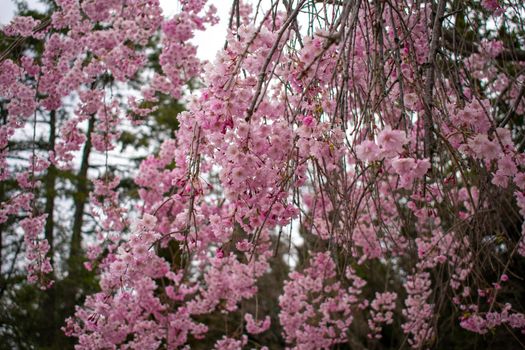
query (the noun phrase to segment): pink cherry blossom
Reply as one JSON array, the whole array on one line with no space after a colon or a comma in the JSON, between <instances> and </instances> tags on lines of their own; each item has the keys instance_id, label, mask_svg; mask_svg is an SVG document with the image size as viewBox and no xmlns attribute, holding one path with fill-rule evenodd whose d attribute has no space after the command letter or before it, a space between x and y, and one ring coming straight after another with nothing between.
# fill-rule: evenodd
<instances>
[{"instance_id":1,"label":"pink cherry blossom","mask_svg":"<svg viewBox=\"0 0 525 350\"><path fill-rule=\"evenodd\" d=\"M398 130L392 130L391 126L387 125L378 135L377 139L377 143L380 147L383 152L388 154L397 153L403 153L403 146L407 144L408 140L404 131Z\"/></svg>"},{"instance_id":2,"label":"pink cherry blossom","mask_svg":"<svg viewBox=\"0 0 525 350\"><path fill-rule=\"evenodd\" d=\"M369 140L365 140L360 144L356 147L356 152L357 158L363 161L374 161L379 159L380 157L380 150L376 143L373 141Z\"/></svg>"}]
</instances>

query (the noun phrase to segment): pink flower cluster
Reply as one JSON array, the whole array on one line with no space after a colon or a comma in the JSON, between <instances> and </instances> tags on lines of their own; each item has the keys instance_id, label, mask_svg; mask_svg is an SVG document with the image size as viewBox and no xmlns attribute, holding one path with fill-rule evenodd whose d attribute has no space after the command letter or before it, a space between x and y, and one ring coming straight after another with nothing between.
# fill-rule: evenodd
<instances>
[{"instance_id":1,"label":"pink flower cluster","mask_svg":"<svg viewBox=\"0 0 525 350\"><path fill-rule=\"evenodd\" d=\"M356 313L364 313L370 342L380 340L382 329L399 317L410 347L420 349L432 345L443 308L436 304L445 298L458 317L457 324L481 335L501 326L524 330L523 314L496 292L514 281L509 278L479 282L478 246L487 245L491 254L525 255L525 223L519 239L498 240L498 228L478 224L483 216L499 212L491 197L514 195L521 218L525 217L525 158L509 126L511 113L500 116L499 102L508 104L518 114L525 111L520 95L521 75L512 80L492 64L506 48L499 41L485 42L471 55L463 55L465 70L453 77L432 61L432 6L399 0L383 2L381 12L373 3L348 2L339 23L337 14L304 38L290 16L311 2L302 0L286 10L280 6L254 17L245 3L238 2L238 25L233 17L225 48L217 53L215 61L202 68L191 40L196 31L216 22L215 10L203 0L185 0L175 18L163 20L158 1L59 0L46 34L44 54L38 64L29 58L3 61L0 66L0 93L7 99L8 119L0 129L0 163L6 164L9 140L40 109L56 111L66 97L78 97L73 116L61 125L59 140L49 158L39 155L31 160L26 172L16 176L21 192L0 207L0 221L23 212L29 217L22 221L32 276L48 273L47 246L39 237L45 217L31 214L36 177L50 164L69 166L77 153L89 140L96 152L107 153L114 149L126 116L123 104L132 108L129 117L135 126L155 108L141 102L157 102L160 93L179 99L187 81L202 76L203 87L189 99L188 110L176 116L180 126L174 138L163 142L157 155L149 155L141 164L134 182L139 186L140 216L132 225L118 197L119 177L108 173L95 180L90 199L93 214L100 220L108 254L100 257L100 292L87 298L67 324L65 332L78 338L78 349L188 347L189 340L206 338L209 326L201 320L219 314L239 318L239 332L229 331L213 340L216 349L246 348L250 339L271 329L270 315L242 308L260 293L258 281L270 271L282 232L298 222L306 243L300 248L308 264L289 272L279 299L278 316L286 346L297 349L327 349L349 342ZM108 74L121 83L127 82L145 67L147 41L161 29L161 68L141 91L141 98L117 99L99 79ZM382 289L365 273L370 266L396 275L406 293ZM38 23L27 19L16 19L7 31L16 35L33 35ZM471 77L481 80L486 95L470 89ZM478 290L478 302L472 302L478 282L493 287ZM483 1L484 8L495 12L499 3ZM102 253L100 246L89 249L91 259ZM372 23L385 24L380 37ZM86 123L93 130L88 141L84 128ZM2 168L2 180L15 176ZM132 227L129 239L121 234Z\"/></svg>"},{"instance_id":2,"label":"pink flower cluster","mask_svg":"<svg viewBox=\"0 0 525 350\"><path fill-rule=\"evenodd\" d=\"M386 32L383 49L391 53L380 65L366 43L374 42L374 29L357 30L350 46L335 33L320 30L297 47L288 45L297 36L285 11L269 12L253 24L246 5L240 4L239 27L232 26L227 36L227 45L204 70L203 87L189 102L188 111L177 116L180 126L175 138L164 142L158 155L147 157L135 178L146 215L136 227L133 238L112 250L103 268L101 297L89 299L69 323L83 348L120 345L129 337L183 347L189 337L206 337L207 328L195 319L218 312L233 315L259 293L257 282L268 270L273 251L272 235L298 218L316 244L321 250L309 249L308 267L290 272L279 299L279 317L287 347L301 349L325 349L347 342L356 311L366 313L370 342L381 337L382 327L401 317L403 330L412 348L431 346L440 309L434 304L433 293L449 293L459 313L469 308L476 255L470 237L461 230L463 223L491 206L476 183L470 183L472 168L488 175L487 187L496 192L505 187L515 190L520 213L525 216L523 157L517 150L508 128L497 126L492 113L495 108L489 98L481 99L466 87L458 97L453 83L443 75L429 106L419 68L430 56L428 20L432 7L424 5L405 11L383 11ZM163 78L155 77L144 93L152 101L156 90L178 97L185 72L195 72L192 47L185 45L200 24L191 11L200 11L203 2L184 2L187 12L163 24ZM392 267L403 281L406 298L391 291L378 292L359 271L370 264ZM482 67L504 49L496 42L466 59L465 64L482 78ZM269 315L240 314L243 329L253 337L271 328ZM217 350L247 347L247 335L228 333L214 343ZM378 21L372 5L358 8L352 18ZM127 324L119 329L112 319L139 319L143 328L136 330ZM171 265L157 252L175 246L177 264ZM340 57L350 57L354 74L350 82ZM433 272L446 267L450 273L446 280L439 280ZM469 323L480 319L473 317L457 320L467 329L476 330ZM405 26L410 25L410 39L397 44ZM334 95L346 84L352 85L340 101ZM502 315L504 321L484 324L487 329L511 323ZM489 87L497 92L496 74L491 71ZM434 129L427 130L425 119L431 111ZM338 270L340 256L353 267ZM439 152L433 153L425 143L432 138ZM512 323L520 329L519 316L512 316ZM148 331L152 317L157 328ZM170 281L166 286L157 282L166 278Z\"/></svg>"},{"instance_id":3,"label":"pink flower cluster","mask_svg":"<svg viewBox=\"0 0 525 350\"><path fill-rule=\"evenodd\" d=\"M426 342L432 338L434 331L431 322L433 315L433 305L427 302L432 292L431 287L430 274L426 271L408 276L404 286L407 292L408 296L405 302L405 308L402 313L408 320L402 326L404 332L410 335L409 344L414 348L420 348L424 346Z\"/></svg>"},{"instance_id":4,"label":"pink flower cluster","mask_svg":"<svg viewBox=\"0 0 525 350\"><path fill-rule=\"evenodd\" d=\"M302 273L294 272L290 274L290 280L285 283L284 294L279 297L279 304L281 311L279 315L287 343L294 344L297 349L328 349L337 344L346 342L349 328L353 320L353 313L357 310L365 308L368 304L360 298L361 290L367 283L355 274L351 267L347 267L346 277L350 286L345 288L342 282L337 281L334 262L328 253L319 253L310 259L310 266Z\"/></svg>"},{"instance_id":5,"label":"pink flower cluster","mask_svg":"<svg viewBox=\"0 0 525 350\"><path fill-rule=\"evenodd\" d=\"M49 22L41 22L30 17L17 17L1 30L8 36L30 37L43 42L43 52L37 61L28 53L21 56L19 60L4 59L0 64L0 95L6 100L7 118L0 128L0 180L4 181L13 175L8 171L13 166L7 162L10 152L7 146L17 130L36 122L36 114L41 113L53 113L62 108L64 99L77 100L69 117L59 124L59 133L54 149L47 154L38 154L42 167L31 160L28 169L16 175L22 190L28 191L35 186L34 176L43 173L51 163L60 168L71 168L78 151L84 147L93 147L96 152L106 153L114 149L122 131L127 112L123 107L125 99L112 94L104 81L109 75L117 82L126 83L147 65L145 50L148 41L163 28L163 46L164 52L161 56L162 73L151 80L151 87L143 91L144 100L156 102L156 93L169 93L180 98L182 86L201 73L201 64L195 56L196 48L188 41L195 30L203 30L206 24L216 24L215 8L204 9L205 1L187 1L178 15L174 19L163 20L159 0L108 1L104 0L61 0L56 2L57 7ZM104 212L104 230L119 232L125 227L124 210L117 201L116 184L107 180L104 185L97 181L95 192L90 196L94 208L101 207ZM2 216L18 214L20 209L29 210L22 200L28 196L21 192L16 199L2 204ZM45 264L37 270L50 271L49 263L44 258L32 259L37 264ZM40 243L36 255L45 255L45 243ZM131 103L131 109L143 116L145 112ZM31 250L36 248L35 244L27 246L28 256L35 257ZM161 86L155 81L168 81L169 87ZM27 238L26 243L32 242L35 238ZM175 26L177 33L191 33L174 35Z\"/></svg>"},{"instance_id":6,"label":"pink flower cluster","mask_svg":"<svg viewBox=\"0 0 525 350\"><path fill-rule=\"evenodd\" d=\"M380 333L382 329L381 325L386 324L388 325L393 323L393 312L396 307L395 303L397 298L397 294L393 292L389 292L379 293L376 292L374 300L371 303L370 319L368 321L368 326L370 327L371 333L368 334L368 337L373 338L380 339L383 337Z\"/></svg>"}]
</instances>

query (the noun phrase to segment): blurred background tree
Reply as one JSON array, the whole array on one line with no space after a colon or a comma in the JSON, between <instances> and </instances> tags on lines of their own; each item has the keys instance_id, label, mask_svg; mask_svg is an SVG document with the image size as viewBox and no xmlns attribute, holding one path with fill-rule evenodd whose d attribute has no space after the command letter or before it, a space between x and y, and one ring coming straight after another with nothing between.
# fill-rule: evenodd
<instances>
[{"instance_id":1,"label":"blurred background tree","mask_svg":"<svg viewBox=\"0 0 525 350\"><path fill-rule=\"evenodd\" d=\"M61 170L51 165L40 180L42 185L37 189L38 208L48 215L45 226L45 236L51 246L50 255L52 259L54 285L44 292L36 286L28 283L24 269L23 236L15 224L20 218L14 218L0 225L0 349L73 349L73 339L65 337L61 330L65 319L73 313L75 305L81 303L86 295L98 291L98 282L95 277L95 271L86 269L86 245L96 233L97 223L89 209L89 194L92 189L91 178L106 171L102 155L93 149L90 139L95 124L92 117L84 126L84 134L88 140L75 161L75 167L69 170ZM118 191L121 200L133 206L138 198L137 187L133 180L133 171L148 154L157 152L162 141L172 136L178 126L177 115L184 109L183 105L164 96L157 96L161 102L158 109L150 115L147 122L138 128L130 128L122 134L119 141L120 155L110 163L110 172L122 176ZM27 162L34 146L45 151L53 151L59 128L73 111L72 103L65 103L61 109L51 112L38 111L33 127L37 130L36 144L31 142L32 130L24 130L8 147L14 151L9 161L16 175L17 164ZM42 42L32 39L17 44L13 50L9 49L17 39L0 33L0 52L10 52L7 57L16 61L22 52L29 52L39 61L43 49ZM159 37L155 36L148 42L149 63L145 70L138 73L131 85L139 90L144 75L160 69L158 64L159 50ZM47 10L42 12L31 8L23 1L17 1L16 15L29 16L45 21L54 11L54 1L42 1ZM15 178L0 183L0 201L9 198L17 187ZM5 124L7 112L5 108L6 101L0 97L0 118ZM116 94L129 94L114 83L112 77L107 77L107 84L112 84Z\"/></svg>"}]
</instances>

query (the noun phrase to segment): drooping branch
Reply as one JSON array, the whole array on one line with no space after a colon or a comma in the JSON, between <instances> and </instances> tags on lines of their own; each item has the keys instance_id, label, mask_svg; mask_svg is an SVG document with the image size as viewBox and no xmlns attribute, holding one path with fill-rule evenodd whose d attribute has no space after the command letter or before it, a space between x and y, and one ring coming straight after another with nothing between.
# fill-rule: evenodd
<instances>
[{"instance_id":1,"label":"drooping branch","mask_svg":"<svg viewBox=\"0 0 525 350\"><path fill-rule=\"evenodd\" d=\"M430 158L432 157L433 149L433 136L432 134L434 129L433 122L433 94L435 74L436 55L441 39L442 23L446 5L446 0L439 0L436 11L434 14L434 18L431 36L431 41L427 61L427 65L425 77L425 88L424 99L425 105L424 128L425 135L424 152L425 157Z\"/></svg>"},{"instance_id":2,"label":"drooping branch","mask_svg":"<svg viewBox=\"0 0 525 350\"><path fill-rule=\"evenodd\" d=\"M459 54L463 56L469 56L473 54L481 54L482 52L476 43L465 38L452 30L448 29L443 31L443 39L444 47L455 54ZM494 57L495 60L500 61L525 61L525 51L515 47L509 48L507 47Z\"/></svg>"},{"instance_id":3,"label":"drooping branch","mask_svg":"<svg viewBox=\"0 0 525 350\"><path fill-rule=\"evenodd\" d=\"M280 29L270 50L265 60L258 77L258 80L254 96L253 96L251 104L246 113L245 121L249 121L250 120L254 112L258 102L262 89L264 83L266 79L267 72L266 71L279 45L284 34L288 29L291 23L295 21L298 14L301 11L302 7L307 0L301 0L296 6L295 10L289 14L287 19Z\"/></svg>"}]
</instances>

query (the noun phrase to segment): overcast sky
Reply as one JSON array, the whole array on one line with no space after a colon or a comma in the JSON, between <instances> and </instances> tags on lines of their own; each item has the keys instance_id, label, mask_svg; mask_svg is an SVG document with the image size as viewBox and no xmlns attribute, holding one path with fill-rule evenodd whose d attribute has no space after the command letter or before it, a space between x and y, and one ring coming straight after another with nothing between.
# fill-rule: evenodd
<instances>
[{"instance_id":1,"label":"overcast sky","mask_svg":"<svg viewBox=\"0 0 525 350\"><path fill-rule=\"evenodd\" d=\"M205 32L200 32L196 35L195 42L198 46L198 54L201 59L213 60L217 51L224 45L226 31L228 19L228 14L231 3L231 1L225 0L211 0L207 3L214 4L217 8L220 19L220 23ZM0 25L5 25L10 21L14 14L16 8L14 4L11 0L0 0ZM159 0L164 11L164 15L169 17L178 12L180 6L177 0ZM29 7L38 8L45 9L38 0L28 0Z\"/></svg>"}]
</instances>

